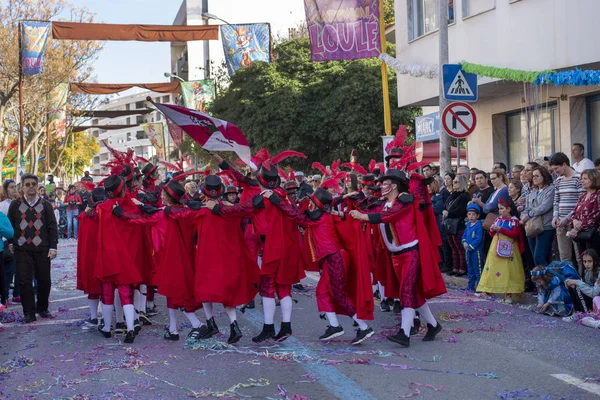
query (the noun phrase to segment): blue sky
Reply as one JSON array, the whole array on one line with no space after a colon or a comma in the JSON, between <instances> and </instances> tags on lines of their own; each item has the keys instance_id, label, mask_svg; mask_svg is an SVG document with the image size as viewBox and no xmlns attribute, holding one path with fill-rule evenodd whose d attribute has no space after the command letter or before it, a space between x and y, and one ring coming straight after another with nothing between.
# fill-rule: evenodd
<instances>
[{"instance_id":1,"label":"blue sky","mask_svg":"<svg viewBox=\"0 0 600 400\"><path fill-rule=\"evenodd\" d=\"M166 42L106 42L104 48L94 66L99 83L147 83L168 81L162 74L170 70L170 44ZM273 35L286 35L288 27L295 26L304 19L303 0L209 0L209 11L231 23L270 22ZM86 7L96 14L96 22L130 24L144 24L171 25L183 0L71 0L78 7ZM211 41L211 56L218 60L223 59L221 42Z\"/></svg>"}]
</instances>

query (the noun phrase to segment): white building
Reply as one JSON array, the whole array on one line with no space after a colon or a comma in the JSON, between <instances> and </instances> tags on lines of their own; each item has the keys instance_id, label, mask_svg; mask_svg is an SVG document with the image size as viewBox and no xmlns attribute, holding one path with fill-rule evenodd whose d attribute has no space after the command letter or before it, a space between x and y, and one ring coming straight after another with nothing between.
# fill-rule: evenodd
<instances>
[{"instance_id":1,"label":"white building","mask_svg":"<svg viewBox=\"0 0 600 400\"><path fill-rule=\"evenodd\" d=\"M141 127L135 127L112 130L100 129L93 129L92 133L100 145L100 153L94 156L91 174L106 174L110 171L101 165L113 158L101 140L106 139L109 145L119 151L126 151L130 148L134 150L136 155L148 159L156 155L155 150ZM151 96L157 102L174 104L172 95L146 91L142 93L125 96L117 96L108 103L97 109L114 111L121 110L142 110L147 111L145 104L146 97ZM136 114L114 118L92 118L91 125L133 125L145 123L162 122L166 125L163 115L157 111L153 111L145 115ZM169 139L168 130L165 125L165 140L169 149Z\"/></svg>"},{"instance_id":2,"label":"white building","mask_svg":"<svg viewBox=\"0 0 600 400\"><path fill-rule=\"evenodd\" d=\"M188 42L171 42L171 72L186 81L205 79L209 79L210 63L210 46L209 41L190 41ZM208 0L184 0L173 22L173 25L204 25L208 23L208 19L203 18L202 14L208 12Z\"/></svg>"},{"instance_id":3,"label":"white building","mask_svg":"<svg viewBox=\"0 0 600 400\"><path fill-rule=\"evenodd\" d=\"M449 63L469 62L489 66L532 71L570 69L597 69L600 64L600 41L595 39L600 32L596 16L600 13L600 0L449 0L450 13L449 36ZM600 87L544 86L537 89L522 83L479 77L479 101L473 104L478 120L476 131L468 138L468 165L490 170L494 162L504 162L508 165L523 164L528 158L527 146L528 138L533 144L532 160L560 150L570 156L570 149L573 143L583 143L588 158L600 158ZM404 63L438 65L438 0L399 0L395 1L397 58ZM398 106L438 106L438 80L398 75Z\"/></svg>"}]
</instances>

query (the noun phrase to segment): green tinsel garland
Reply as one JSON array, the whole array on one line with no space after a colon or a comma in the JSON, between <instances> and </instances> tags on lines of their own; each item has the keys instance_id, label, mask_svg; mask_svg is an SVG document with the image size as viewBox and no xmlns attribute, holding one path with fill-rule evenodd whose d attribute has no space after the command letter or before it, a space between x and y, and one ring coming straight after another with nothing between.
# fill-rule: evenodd
<instances>
[{"instance_id":1,"label":"green tinsel garland","mask_svg":"<svg viewBox=\"0 0 600 400\"><path fill-rule=\"evenodd\" d=\"M499 68L463 62L461 68L463 71L483 76L519 82L528 82L533 83L539 75L545 72L556 72L551 70L543 71L532 71L518 70L507 68Z\"/></svg>"}]
</instances>

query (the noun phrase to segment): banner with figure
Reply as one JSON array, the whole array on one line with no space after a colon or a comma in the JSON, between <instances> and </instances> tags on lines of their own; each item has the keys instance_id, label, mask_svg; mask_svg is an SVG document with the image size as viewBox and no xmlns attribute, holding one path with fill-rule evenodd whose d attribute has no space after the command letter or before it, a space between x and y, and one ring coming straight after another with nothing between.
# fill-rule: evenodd
<instances>
[{"instance_id":1,"label":"banner with figure","mask_svg":"<svg viewBox=\"0 0 600 400\"><path fill-rule=\"evenodd\" d=\"M43 72L43 62L45 49L49 33L51 29L51 22L38 22L24 21L21 25L22 44L21 53L21 58L22 76L28 76L35 75Z\"/></svg>"},{"instance_id":2,"label":"banner with figure","mask_svg":"<svg viewBox=\"0 0 600 400\"><path fill-rule=\"evenodd\" d=\"M238 69L248 67L257 62L265 62L269 63L271 60L271 35L270 24L240 24L236 25L221 25L221 34L226 63L230 76L233 76Z\"/></svg>"},{"instance_id":3,"label":"banner with figure","mask_svg":"<svg viewBox=\"0 0 600 400\"><path fill-rule=\"evenodd\" d=\"M215 81L211 79L207 80L203 80L184 82L180 83L184 105L186 107L207 113L207 108L214 102L215 94Z\"/></svg>"},{"instance_id":4,"label":"banner with figure","mask_svg":"<svg viewBox=\"0 0 600 400\"><path fill-rule=\"evenodd\" d=\"M48 114L48 121L50 133L51 133L55 136L53 137L62 138L66 136L66 122L67 124L66 107L69 90L69 83L61 83L54 88L51 92L49 101L50 107Z\"/></svg>"},{"instance_id":5,"label":"banner with figure","mask_svg":"<svg viewBox=\"0 0 600 400\"><path fill-rule=\"evenodd\" d=\"M311 46L312 61L349 60L378 57L381 52L380 23L379 0L304 0L307 25Z\"/></svg>"},{"instance_id":6,"label":"banner with figure","mask_svg":"<svg viewBox=\"0 0 600 400\"><path fill-rule=\"evenodd\" d=\"M156 151L156 153L159 159L165 160L165 154L166 149L165 146L164 131L164 127L162 123L147 123L143 124L140 124Z\"/></svg>"}]
</instances>

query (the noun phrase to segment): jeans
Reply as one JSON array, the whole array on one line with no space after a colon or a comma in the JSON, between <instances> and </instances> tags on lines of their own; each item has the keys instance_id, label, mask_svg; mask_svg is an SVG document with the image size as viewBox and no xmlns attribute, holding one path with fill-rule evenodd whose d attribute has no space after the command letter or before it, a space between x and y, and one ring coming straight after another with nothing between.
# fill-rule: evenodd
<instances>
[{"instance_id":1,"label":"jeans","mask_svg":"<svg viewBox=\"0 0 600 400\"><path fill-rule=\"evenodd\" d=\"M544 230L542 234L541 234L536 237L527 237L530 247L531 251L533 255L534 262L536 266L548 266L548 256L551 251L552 245L554 238L555 232L554 228L549 230Z\"/></svg>"},{"instance_id":2,"label":"jeans","mask_svg":"<svg viewBox=\"0 0 600 400\"><path fill-rule=\"evenodd\" d=\"M67 229L67 234L68 238L70 238L77 237L78 227L78 220L79 210L77 209L73 210L67 209L66 211L68 228Z\"/></svg>"},{"instance_id":3,"label":"jeans","mask_svg":"<svg viewBox=\"0 0 600 400\"><path fill-rule=\"evenodd\" d=\"M4 289L4 293L7 298L9 295L10 285L13 281L13 277L15 277L15 283L12 295L12 297L19 297L19 281L18 276L16 273L16 258L13 253L11 260L4 262L4 283L3 281Z\"/></svg>"}]
</instances>

